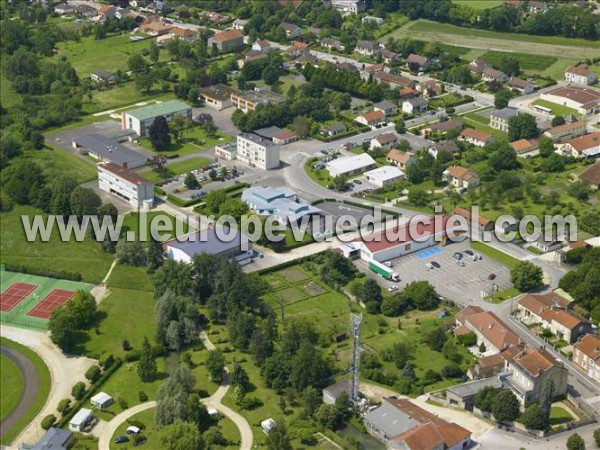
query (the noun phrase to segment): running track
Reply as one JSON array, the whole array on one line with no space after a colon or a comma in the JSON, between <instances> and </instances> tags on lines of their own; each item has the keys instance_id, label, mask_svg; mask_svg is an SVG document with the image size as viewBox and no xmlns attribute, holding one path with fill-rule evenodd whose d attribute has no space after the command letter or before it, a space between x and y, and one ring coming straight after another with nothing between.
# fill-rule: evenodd
<instances>
[{"instance_id":1,"label":"running track","mask_svg":"<svg viewBox=\"0 0 600 450\"><path fill-rule=\"evenodd\" d=\"M33 405L39 389L40 382L38 373L35 367L31 361L16 349L5 345L0 345L0 353L14 362L22 373L24 382L24 389L18 404L14 410L9 413L5 419L0 425L0 438L3 438L20 419L23 415L27 413Z\"/></svg>"}]
</instances>

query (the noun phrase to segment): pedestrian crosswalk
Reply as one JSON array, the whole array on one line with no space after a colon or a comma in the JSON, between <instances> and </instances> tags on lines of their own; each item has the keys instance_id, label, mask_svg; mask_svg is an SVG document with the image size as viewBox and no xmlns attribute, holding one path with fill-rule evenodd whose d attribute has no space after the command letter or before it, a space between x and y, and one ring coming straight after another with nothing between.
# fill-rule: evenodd
<instances>
[{"instance_id":1,"label":"pedestrian crosswalk","mask_svg":"<svg viewBox=\"0 0 600 450\"><path fill-rule=\"evenodd\" d=\"M600 396L595 396L587 399L586 400L589 404L600 403Z\"/></svg>"}]
</instances>

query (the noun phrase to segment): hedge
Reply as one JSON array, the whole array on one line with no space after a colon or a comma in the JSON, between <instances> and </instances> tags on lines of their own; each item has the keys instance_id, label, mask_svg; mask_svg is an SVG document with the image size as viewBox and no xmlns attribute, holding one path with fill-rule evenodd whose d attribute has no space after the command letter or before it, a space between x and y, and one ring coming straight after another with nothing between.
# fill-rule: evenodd
<instances>
[{"instance_id":1,"label":"hedge","mask_svg":"<svg viewBox=\"0 0 600 450\"><path fill-rule=\"evenodd\" d=\"M309 261L316 256L325 253L331 250L327 249L317 253L298 258L293 260L287 261L278 265L270 267L255 272L259 275L264 275L297 265L305 261Z\"/></svg>"},{"instance_id":2,"label":"hedge","mask_svg":"<svg viewBox=\"0 0 600 450\"><path fill-rule=\"evenodd\" d=\"M202 202L202 198L191 199L189 200L184 200L172 194L167 194L167 200L177 206L184 207L186 207L196 205Z\"/></svg>"},{"instance_id":3,"label":"hedge","mask_svg":"<svg viewBox=\"0 0 600 450\"><path fill-rule=\"evenodd\" d=\"M82 275L78 273L63 271L58 271L47 269L42 269L32 268L24 266L19 265L5 264L5 271L15 272L58 279L68 280L73 281L82 281Z\"/></svg>"},{"instance_id":4,"label":"hedge","mask_svg":"<svg viewBox=\"0 0 600 450\"><path fill-rule=\"evenodd\" d=\"M57 428L63 428L70 420L81 408L96 392L106 381L122 364L121 358L117 358L115 362L109 369L104 372L101 376L95 383L91 385L83 397L73 405L65 415L61 419L57 424Z\"/></svg>"}]
</instances>

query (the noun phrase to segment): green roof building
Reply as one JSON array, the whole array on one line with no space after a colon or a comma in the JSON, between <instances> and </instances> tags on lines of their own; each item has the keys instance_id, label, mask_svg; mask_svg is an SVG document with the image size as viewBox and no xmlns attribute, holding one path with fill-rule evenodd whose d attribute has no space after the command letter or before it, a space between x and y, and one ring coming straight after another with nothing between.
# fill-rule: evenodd
<instances>
[{"instance_id":1,"label":"green roof building","mask_svg":"<svg viewBox=\"0 0 600 450\"><path fill-rule=\"evenodd\" d=\"M176 114L181 115L191 120L192 116L192 109L190 105L178 100L173 100L150 105L128 111L122 113L122 126L123 130L132 129L139 135L143 137L147 135L148 130L156 117L163 116L169 123Z\"/></svg>"}]
</instances>

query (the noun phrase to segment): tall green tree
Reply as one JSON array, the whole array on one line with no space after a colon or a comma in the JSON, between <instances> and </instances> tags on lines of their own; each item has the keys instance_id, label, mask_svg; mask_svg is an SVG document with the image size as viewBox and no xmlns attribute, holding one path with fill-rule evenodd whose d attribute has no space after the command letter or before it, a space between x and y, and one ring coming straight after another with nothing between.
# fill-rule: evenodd
<instances>
[{"instance_id":1,"label":"tall green tree","mask_svg":"<svg viewBox=\"0 0 600 450\"><path fill-rule=\"evenodd\" d=\"M585 442L581 436L577 433L572 433L567 440L567 450L584 450L586 449Z\"/></svg>"},{"instance_id":2,"label":"tall green tree","mask_svg":"<svg viewBox=\"0 0 600 450\"><path fill-rule=\"evenodd\" d=\"M161 446L164 450L203 450L205 447L199 429L193 424L188 422L178 421L177 422L164 426L159 433L159 439Z\"/></svg>"},{"instance_id":3,"label":"tall green tree","mask_svg":"<svg viewBox=\"0 0 600 450\"><path fill-rule=\"evenodd\" d=\"M287 430L287 428L282 419L270 431L267 436L266 442L268 450L292 450L291 440Z\"/></svg>"},{"instance_id":4,"label":"tall green tree","mask_svg":"<svg viewBox=\"0 0 600 450\"><path fill-rule=\"evenodd\" d=\"M190 370L186 365L181 365L172 370L166 381L159 387L156 396L155 423L160 426L165 426L173 423L179 420L187 420L188 410L187 406L189 397L194 388L196 380Z\"/></svg>"},{"instance_id":5,"label":"tall green tree","mask_svg":"<svg viewBox=\"0 0 600 450\"><path fill-rule=\"evenodd\" d=\"M147 382L152 381L156 377L157 371L157 365L153 350L146 336L144 338L141 349L140 359L138 363L137 372L138 375L143 382Z\"/></svg>"},{"instance_id":6,"label":"tall green tree","mask_svg":"<svg viewBox=\"0 0 600 450\"><path fill-rule=\"evenodd\" d=\"M72 191L70 198L70 203L71 213L79 217L86 215L96 215L102 203L100 197L91 189L78 186Z\"/></svg>"},{"instance_id":7,"label":"tall green tree","mask_svg":"<svg viewBox=\"0 0 600 450\"><path fill-rule=\"evenodd\" d=\"M383 301L383 297L380 286L376 280L370 278L365 281L362 289L361 296L361 300L366 306L367 311L371 314L378 314L381 310L381 305Z\"/></svg>"},{"instance_id":8,"label":"tall green tree","mask_svg":"<svg viewBox=\"0 0 600 450\"><path fill-rule=\"evenodd\" d=\"M149 138L155 150L165 150L170 144L171 140L170 135L170 131L169 126L164 116L157 116L154 120L149 129Z\"/></svg>"},{"instance_id":9,"label":"tall green tree","mask_svg":"<svg viewBox=\"0 0 600 450\"><path fill-rule=\"evenodd\" d=\"M209 374L210 380L216 383L220 383L222 380L225 367L225 360L223 354L218 350L210 350L206 362L206 367Z\"/></svg>"},{"instance_id":10,"label":"tall green tree","mask_svg":"<svg viewBox=\"0 0 600 450\"><path fill-rule=\"evenodd\" d=\"M510 142L522 139L531 139L537 136L538 134L537 124L534 116L526 113L521 113L510 118L508 122L509 128L509 138Z\"/></svg>"},{"instance_id":11,"label":"tall green tree","mask_svg":"<svg viewBox=\"0 0 600 450\"><path fill-rule=\"evenodd\" d=\"M514 394L509 390L503 390L495 397L493 405L492 412L497 421L514 421L519 415L520 408L518 400Z\"/></svg>"},{"instance_id":12,"label":"tall green tree","mask_svg":"<svg viewBox=\"0 0 600 450\"><path fill-rule=\"evenodd\" d=\"M53 214L66 216L71 214L71 194L77 186L77 184L75 180L68 176L63 175L58 177L51 183L52 195L50 210Z\"/></svg>"},{"instance_id":13,"label":"tall green tree","mask_svg":"<svg viewBox=\"0 0 600 450\"><path fill-rule=\"evenodd\" d=\"M543 283L543 273L540 267L528 261L519 261L511 270L511 280L514 286L522 292L530 291L540 287Z\"/></svg>"}]
</instances>

